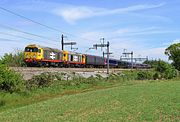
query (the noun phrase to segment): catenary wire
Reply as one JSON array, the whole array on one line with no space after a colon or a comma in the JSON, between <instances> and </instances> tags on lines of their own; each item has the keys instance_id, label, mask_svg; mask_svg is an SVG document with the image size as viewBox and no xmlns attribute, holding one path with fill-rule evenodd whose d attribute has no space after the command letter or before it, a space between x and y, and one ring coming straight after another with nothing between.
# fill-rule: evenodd
<instances>
[{"instance_id":1,"label":"catenary wire","mask_svg":"<svg viewBox=\"0 0 180 122\"><path fill-rule=\"evenodd\" d=\"M40 35L35 34L28 32L18 29L14 28L11 27L6 25L1 25L0 23L0 27L10 30L11 30L22 33L33 36L38 37L43 39L47 39L48 40L58 42L56 40L52 39L51 39L48 37L47 37Z\"/></svg>"},{"instance_id":2,"label":"catenary wire","mask_svg":"<svg viewBox=\"0 0 180 122\"><path fill-rule=\"evenodd\" d=\"M32 38L28 38L23 36L16 35L3 32L0 32L0 34L5 35L12 36L10 37L15 37L28 40L31 41L29 40L36 42L37 42L37 40ZM38 40L41 42L50 44L58 46L56 44L50 43L46 41Z\"/></svg>"},{"instance_id":3,"label":"catenary wire","mask_svg":"<svg viewBox=\"0 0 180 122\"><path fill-rule=\"evenodd\" d=\"M93 41L85 38L83 38L78 36L67 32L65 32L59 29L52 27L48 25L43 24L39 22L29 18L17 13L5 8L0 6L0 9L14 15L29 21L39 25L47 28L54 31L63 33L74 37L78 37L80 39L91 41Z\"/></svg>"}]
</instances>

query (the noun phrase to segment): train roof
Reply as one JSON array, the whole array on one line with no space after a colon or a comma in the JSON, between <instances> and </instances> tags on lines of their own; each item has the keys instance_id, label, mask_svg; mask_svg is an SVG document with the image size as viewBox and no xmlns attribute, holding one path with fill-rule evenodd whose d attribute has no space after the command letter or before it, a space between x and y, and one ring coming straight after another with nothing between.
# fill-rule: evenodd
<instances>
[{"instance_id":1,"label":"train roof","mask_svg":"<svg viewBox=\"0 0 180 122\"><path fill-rule=\"evenodd\" d=\"M73 54L80 55L84 55L82 53L74 52L65 50L61 50L54 48L46 47L35 44L31 44L26 46L27 47L32 47L43 48L45 50L49 50L53 51L51 50L58 52L63 52Z\"/></svg>"},{"instance_id":2,"label":"train roof","mask_svg":"<svg viewBox=\"0 0 180 122\"><path fill-rule=\"evenodd\" d=\"M30 44L30 45L25 46L28 47L32 47L43 48L45 50L52 50L58 52L63 52L61 50L54 48L46 47L34 44Z\"/></svg>"}]
</instances>

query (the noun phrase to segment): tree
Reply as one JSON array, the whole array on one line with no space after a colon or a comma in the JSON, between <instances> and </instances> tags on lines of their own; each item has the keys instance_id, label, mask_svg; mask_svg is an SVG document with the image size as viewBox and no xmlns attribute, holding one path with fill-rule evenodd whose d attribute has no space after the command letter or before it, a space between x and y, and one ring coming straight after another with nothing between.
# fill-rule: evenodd
<instances>
[{"instance_id":1,"label":"tree","mask_svg":"<svg viewBox=\"0 0 180 122\"><path fill-rule=\"evenodd\" d=\"M169 55L169 60L170 60L174 61L172 63L173 66L176 66L174 67L180 71L180 43L175 43L177 44L173 44L168 47L165 51L165 53L168 57Z\"/></svg>"},{"instance_id":2,"label":"tree","mask_svg":"<svg viewBox=\"0 0 180 122\"><path fill-rule=\"evenodd\" d=\"M162 60L155 61L157 60L153 61L146 61L143 63L149 64L153 67L151 68L154 68L156 72L157 73L153 75L154 79L159 78L157 79L161 78L170 79L175 77L178 76L178 73L174 66L173 66L167 62L166 62Z\"/></svg>"}]
</instances>

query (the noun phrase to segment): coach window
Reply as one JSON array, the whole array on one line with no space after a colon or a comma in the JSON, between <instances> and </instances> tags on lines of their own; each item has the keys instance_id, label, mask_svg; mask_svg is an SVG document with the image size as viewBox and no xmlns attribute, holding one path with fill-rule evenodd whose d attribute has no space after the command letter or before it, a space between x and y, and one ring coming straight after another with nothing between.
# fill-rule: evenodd
<instances>
[{"instance_id":1,"label":"coach window","mask_svg":"<svg viewBox=\"0 0 180 122\"><path fill-rule=\"evenodd\" d=\"M70 61L73 61L73 55L71 55L71 57Z\"/></svg>"},{"instance_id":2,"label":"coach window","mask_svg":"<svg viewBox=\"0 0 180 122\"><path fill-rule=\"evenodd\" d=\"M62 57L62 53L60 51L59 55L59 59L63 58Z\"/></svg>"},{"instance_id":3,"label":"coach window","mask_svg":"<svg viewBox=\"0 0 180 122\"><path fill-rule=\"evenodd\" d=\"M81 62L82 62L81 57L82 56L78 56L78 61Z\"/></svg>"}]
</instances>

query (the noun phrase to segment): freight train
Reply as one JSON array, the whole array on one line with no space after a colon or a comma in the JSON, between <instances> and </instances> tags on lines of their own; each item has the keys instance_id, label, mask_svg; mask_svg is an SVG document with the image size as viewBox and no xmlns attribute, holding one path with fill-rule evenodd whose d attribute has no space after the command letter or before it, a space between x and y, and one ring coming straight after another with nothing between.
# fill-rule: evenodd
<instances>
[{"instance_id":1,"label":"freight train","mask_svg":"<svg viewBox=\"0 0 180 122\"><path fill-rule=\"evenodd\" d=\"M50 67L48 66L61 67L93 67L102 68L107 66L107 59L99 56L84 54L67 51L55 49L54 48L39 46L40 45L31 44L33 45L28 45L25 47L24 54L24 60L28 67L29 66L45 66ZM119 60L115 59L109 59L109 63L110 67L119 68L131 68L132 64L129 62ZM133 68L150 68L150 66L146 64L143 64L133 63Z\"/></svg>"}]
</instances>

